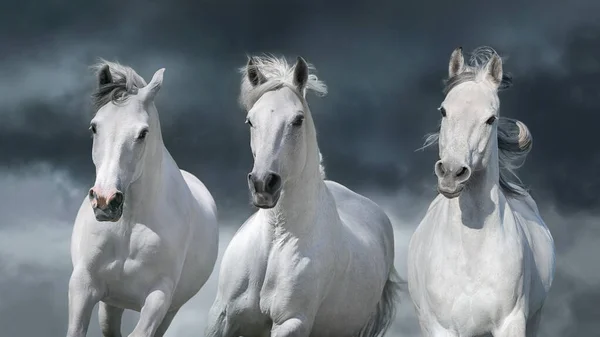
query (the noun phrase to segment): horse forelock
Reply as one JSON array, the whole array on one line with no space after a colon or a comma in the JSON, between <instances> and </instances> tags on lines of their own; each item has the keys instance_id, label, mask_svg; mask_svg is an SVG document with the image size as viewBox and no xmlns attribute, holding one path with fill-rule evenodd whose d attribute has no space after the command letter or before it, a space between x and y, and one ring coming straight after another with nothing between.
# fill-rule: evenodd
<instances>
[{"instance_id":1,"label":"horse forelock","mask_svg":"<svg viewBox=\"0 0 600 337\"><path fill-rule=\"evenodd\" d=\"M108 66L113 80L107 84L99 85L92 95L92 102L95 112L109 102L121 103L127 100L132 95L137 94L138 89L145 87L147 84L143 78L135 72L135 70L128 66L123 65L117 62L112 62L102 59L100 61L91 67L98 74L104 67Z\"/></svg>"},{"instance_id":2,"label":"horse forelock","mask_svg":"<svg viewBox=\"0 0 600 337\"><path fill-rule=\"evenodd\" d=\"M482 46L474 49L470 56L469 60L465 63L463 71L449 78L444 81L445 86L443 91L446 95L453 89L459 85L466 82L475 82L480 81L485 73L490 62L494 56L500 56L492 47ZM497 90L502 90L510 88L512 85L512 74L503 71L502 80Z\"/></svg>"},{"instance_id":3,"label":"horse forelock","mask_svg":"<svg viewBox=\"0 0 600 337\"><path fill-rule=\"evenodd\" d=\"M306 106L306 101L304 94L299 92L293 82L293 78L295 65L290 65L284 57L277 57L265 54L265 55L252 57L253 63L252 67L259 71L267 81L254 87L250 81L247 75L249 65L245 65L239 69L242 76L241 89L239 98L239 102L246 111L250 110L259 98L267 92L276 90L287 87L294 91L302 100ZM327 86L313 73L309 73L306 90L314 92L322 97L327 94ZM315 67L308 63L309 71L316 71Z\"/></svg>"}]
</instances>

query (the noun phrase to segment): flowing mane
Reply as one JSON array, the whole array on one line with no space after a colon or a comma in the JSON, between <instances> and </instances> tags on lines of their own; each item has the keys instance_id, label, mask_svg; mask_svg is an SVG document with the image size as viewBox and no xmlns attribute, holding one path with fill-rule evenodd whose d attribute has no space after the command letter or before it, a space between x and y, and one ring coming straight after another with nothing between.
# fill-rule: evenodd
<instances>
[{"instance_id":1,"label":"flowing mane","mask_svg":"<svg viewBox=\"0 0 600 337\"><path fill-rule=\"evenodd\" d=\"M122 65L116 62L112 62L101 59L99 62L91 67L98 74L104 67L108 66L112 77L112 82L104 85L100 85L92 95L92 102L96 111L111 101L116 103L126 101L129 96L137 94L137 89L145 87L147 84L143 78L139 75L130 67Z\"/></svg>"},{"instance_id":2,"label":"flowing mane","mask_svg":"<svg viewBox=\"0 0 600 337\"><path fill-rule=\"evenodd\" d=\"M471 54L471 56L464 66L465 70L452 77L445 80L444 94L448 94L451 90L461 83L480 80L485 75L488 64L494 55L498 55L494 48L483 46L475 49ZM512 75L509 73L503 73L502 80L497 90L502 90L510 88L512 85Z\"/></svg>"},{"instance_id":3,"label":"flowing mane","mask_svg":"<svg viewBox=\"0 0 600 337\"><path fill-rule=\"evenodd\" d=\"M303 100L303 104L307 107L307 104L304 93L299 93L296 87L293 83L294 66L290 65L285 58L271 55L263 55L261 56L253 56L254 66L266 77L266 82L257 86L253 86L246 75L248 70L247 65L239 69L242 75L241 90L239 98L239 102L246 111L250 110L259 98L267 92L279 89L283 87L287 87L295 92ZM316 74L309 74L306 86L306 91L312 91L321 96L327 95L327 86L323 81L319 80ZM319 167L321 176L324 180L326 176L322 155L319 150ZM316 71L314 65L308 64L310 71Z\"/></svg>"},{"instance_id":4,"label":"flowing mane","mask_svg":"<svg viewBox=\"0 0 600 337\"><path fill-rule=\"evenodd\" d=\"M520 121L513 119L504 117L500 117L498 121L497 134L500 172L499 184L503 192L510 196L522 196L528 193L522 182L516 174L515 170L522 166L532 146L532 136L525 124ZM448 79L445 82L444 94L448 94L451 90L460 84L471 81L478 81L485 72L488 63L497 52L491 47L483 46L475 49L472 53L469 61L465 63L465 70L459 74ZM438 131L427 135L423 148L428 147L437 143L439 136L439 126ZM503 74L503 78L498 90L508 89L512 84L512 76L509 74Z\"/></svg>"},{"instance_id":5,"label":"flowing mane","mask_svg":"<svg viewBox=\"0 0 600 337\"><path fill-rule=\"evenodd\" d=\"M266 82L255 87L251 84L246 75L248 66L241 67L239 72L243 73L239 101L243 108L248 111L264 93L278 89L284 86L296 91L293 81L294 66L289 65L286 59L282 57L276 57L271 55L253 56L254 63L254 67L258 68L262 74L266 77ZM322 97L327 94L327 86L314 74L309 74L308 80L306 86L307 91L313 91ZM309 70L316 70L313 65L309 64ZM304 98L304 94L298 93L300 97Z\"/></svg>"}]
</instances>

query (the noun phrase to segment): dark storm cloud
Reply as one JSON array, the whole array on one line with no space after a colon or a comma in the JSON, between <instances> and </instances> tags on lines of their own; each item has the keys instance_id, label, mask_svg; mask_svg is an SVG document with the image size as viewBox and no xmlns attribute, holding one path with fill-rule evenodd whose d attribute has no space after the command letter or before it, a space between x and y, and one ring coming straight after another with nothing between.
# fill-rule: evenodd
<instances>
[{"instance_id":1,"label":"dark storm cloud","mask_svg":"<svg viewBox=\"0 0 600 337\"><path fill-rule=\"evenodd\" d=\"M0 271L0 326L12 335L63 334L66 320L66 282L70 270L68 250L71 223L94 174L88 125L92 110L88 98L96 81L87 67L101 57L130 65L148 80L157 69L166 67L164 85L157 99L166 145L181 167L200 176L216 198L225 227L236 228L248 212L245 176L252 164L244 112L238 107L239 75L236 69L244 64L246 53L272 52L293 58L300 54L317 67L319 77L329 85L329 96L308 98L319 130L319 142L329 177L366 194L387 207L395 221L397 233L397 267L403 269L407 241L435 192L433 169L437 149L416 152L426 133L435 130L440 118L436 110L443 98L441 90L451 50L462 45L467 51L482 44L494 46L506 59L505 69L514 75L514 86L501 94L502 114L525 121L534 136L534 147L520 175L531 188L558 246L557 276L542 324L546 336L584 336L600 329L596 301L600 296L600 276L593 257L598 255L598 201L600 156L593 137L600 118L597 113L600 69L600 1L506 1L502 2L460 1L401 2L397 1L215 1L150 3L139 1L107 1L76 4L62 1L4 3L0 12L0 102L0 168L2 173L0 199ZM214 292L214 281L174 326L179 336L194 336ZM407 304L394 328L411 336L418 335L411 307ZM41 330L23 322L24 317L39 317Z\"/></svg>"},{"instance_id":2,"label":"dark storm cloud","mask_svg":"<svg viewBox=\"0 0 600 337\"><path fill-rule=\"evenodd\" d=\"M588 115L590 99L579 90L582 104L571 106L574 85L594 86L592 72L573 69L582 54L591 59L600 57L600 51L573 42L586 37L593 46L598 39L581 36L600 29L594 26L580 31L578 27L593 19L593 10L600 7L595 1L574 3L568 7L556 2L490 5L475 1L457 6L449 3L417 4L349 2L343 8L332 3L282 2L220 2L187 4L172 2L167 5L127 2L108 2L81 7L61 2L44 2L31 9L24 2L5 13L11 34L3 37L12 53L4 53L3 88L6 107L0 145L4 165L15 165L36 161L48 161L72 170L77 179L91 181L90 140L86 132L89 115L88 96L95 81L86 67L101 56L131 65L148 79L157 68L166 66L165 85L158 102L167 145L181 166L201 175L219 199L230 198L229 190L244 186L243 173L251 166L247 132L237 100L239 77L235 69L244 63L245 53L274 52L293 57L299 53L314 63L331 90L327 98L310 97L317 123L320 143L328 168L341 181L357 187L373 185L392 190L405 185L419 190L421 179L430 180L435 152L415 153L425 133L434 130L439 118L435 110L442 98L440 89L450 51L459 44L469 48L488 43L509 57L506 68L515 72L516 86L503 96L503 113L524 120L532 129L536 145L523 174L538 168L552 171L534 177L543 181L535 189L546 187L561 204L597 203L594 191L600 179L594 177L576 188L565 188L581 176L589 176L590 165L570 165L594 149L576 137L563 140L561 126L578 124L577 119L556 123L563 113L549 113L561 105L573 115ZM241 179L222 179L223 172ZM568 166L571 173L555 177ZM548 164L559 158L561 165ZM237 203L247 197L240 193ZM589 134L579 126L581 135ZM545 123L550 115L554 123ZM29 16L25 26L23 15ZM593 123L582 125L591 129Z\"/></svg>"},{"instance_id":3,"label":"dark storm cloud","mask_svg":"<svg viewBox=\"0 0 600 337\"><path fill-rule=\"evenodd\" d=\"M33 336L42 334L65 335L67 316L67 284L70 271L69 242L72 219L85 191L85 187L72 182L67 173L47 166L38 166L16 173L1 172L0 185L6 188L0 190L0 212L3 216L3 224L0 228L0 314L0 325L8 335ZM544 212L547 223L560 225L551 229L559 242L570 235L573 242L567 245L561 243L557 264L557 277L547 304L542 326L542 336L586 336L588 331L594 331L598 328L596 302L600 280L600 270L588 266L593 263L600 235L597 228L598 216L583 215L565 217L550 210ZM395 264L401 274L405 273L406 263L405 259L408 240L416 224L422 216L429 199L419 197L409 191L401 190L388 194L374 189L365 192L387 211L395 225L396 255ZM205 323L208 309L214 298L218 273L213 273L210 280L197 296L184 306L174 322L169 336L191 337L200 335ZM418 325L409 299L403 295L391 336L419 336ZM231 222L222 222L220 250L222 254L238 224L247 216L239 213ZM128 311L124 319L123 329L124 335L132 329L138 315ZM94 313L88 337L99 337L99 327ZM564 224L573 224L585 231L585 235L574 235Z\"/></svg>"}]
</instances>

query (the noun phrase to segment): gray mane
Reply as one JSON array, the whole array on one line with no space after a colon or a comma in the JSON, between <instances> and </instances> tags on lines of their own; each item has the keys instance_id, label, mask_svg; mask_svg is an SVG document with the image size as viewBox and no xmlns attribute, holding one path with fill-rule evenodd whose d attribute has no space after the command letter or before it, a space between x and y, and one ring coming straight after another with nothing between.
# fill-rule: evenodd
<instances>
[{"instance_id":1,"label":"gray mane","mask_svg":"<svg viewBox=\"0 0 600 337\"><path fill-rule=\"evenodd\" d=\"M483 46L475 49L471 54L469 61L465 60L465 70L454 76L445 80L444 94L448 94L451 90L460 84L472 81L476 81L480 74L487 70L486 67L494 55L498 55L496 51L492 48L487 46ZM512 84L512 75L509 73L503 73L503 77L498 89L499 90L508 89Z\"/></svg>"},{"instance_id":2,"label":"gray mane","mask_svg":"<svg viewBox=\"0 0 600 337\"><path fill-rule=\"evenodd\" d=\"M521 167L524 163L526 158L532 147L532 137L526 125L520 121L508 118L500 118L498 121L498 141L499 157L500 175L499 184L503 191L510 195L525 195L527 191L518 176L516 175L515 170Z\"/></svg>"},{"instance_id":3,"label":"gray mane","mask_svg":"<svg viewBox=\"0 0 600 337\"><path fill-rule=\"evenodd\" d=\"M105 66L108 66L112 77L112 82L104 85L99 85L95 92L92 95L92 102L96 111L109 102L120 103L125 102L129 96L137 94L138 89L146 86L147 84L141 76L139 75L130 67L122 65L116 62L107 61L102 59L100 62L92 66L98 75Z\"/></svg>"},{"instance_id":4,"label":"gray mane","mask_svg":"<svg viewBox=\"0 0 600 337\"><path fill-rule=\"evenodd\" d=\"M509 118L501 117L498 119L497 132L498 154L500 172L499 185L502 191L509 196L515 197L527 195L528 192L519 178L514 171L524 164L526 158L532 147L532 136L525 124L520 121ZM487 64L496 51L490 47L479 47L474 50L469 60L465 65L465 71L447 80L444 92L446 94L459 84L470 81L475 81L480 73L486 69ZM423 148L425 148L437 143L439 136L439 127L437 132L427 135ZM509 88L512 84L512 77L508 74L503 74L503 78L498 90Z\"/></svg>"},{"instance_id":5,"label":"gray mane","mask_svg":"<svg viewBox=\"0 0 600 337\"><path fill-rule=\"evenodd\" d=\"M239 100L243 108L248 111L264 93L279 89L285 86L294 91L304 101L304 93L298 93L293 83L294 66L290 65L285 58L269 55L253 56L254 65L265 77L267 81L261 85L253 86L250 82L247 75L248 67L247 65L239 69L242 74L241 90ZM313 91L322 97L327 94L327 86L314 74L309 74L308 80L306 86L306 91ZM309 63L309 70L315 71L315 67Z\"/></svg>"}]
</instances>

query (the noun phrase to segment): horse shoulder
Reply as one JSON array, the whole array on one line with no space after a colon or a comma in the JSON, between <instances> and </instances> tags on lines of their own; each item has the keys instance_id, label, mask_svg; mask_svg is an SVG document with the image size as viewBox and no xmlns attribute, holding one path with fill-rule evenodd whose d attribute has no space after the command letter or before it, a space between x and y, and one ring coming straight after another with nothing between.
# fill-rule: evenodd
<instances>
[{"instance_id":1,"label":"horse shoulder","mask_svg":"<svg viewBox=\"0 0 600 337\"><path fill-rule=\"evenodd\" d=\"M192 255L198 258L202 258L198 254L207 256L205 258L210 260L218 248L218 232L217 211L214 199L203 183L193 175L186 171L178 169L177 165L169 165L164 172L165 180L168 184L161 198L161 202L170 206L166 207L158 207L156 216L147 220L154 222L150 227L158 233L162 241L176 254Z\"/></svg>"},{"instance_id":2,"label":"horse shoulder","mask_svg":"<svg viewBox=\"0 0 600 337\"><path fill-rule=\"evenodd\" d=\"M70 248L71 250L71 258L74 268L79 261L81 256L86 250L83 244L84 234L85 236L85 230L89 228L88 224L90 223L90 216L92 212L91 207L87 198L84 198L80 207L77 214L74 224L73 230L71 236Z\"/></svg>"},{"instance_id":3,"label":"horse shoulder","mask_svg":"<svg viewBox=\"0 0 600 337\"><path fill-rule=\"evenodd\" d=\"M194 175L184 170L180 170L181 174L194 198L198 203L203 210L210 215L215 218L217 217L217 210L216 203L212 195L205 185Z\"/></svg>"},{"instance_id":4,"label":"horse shoulder","mask_svg":"<svg viewBox=\"0 0 600 337\"><path fill-rule=\"evenodd\" d=\"M426 213L411 236L407 253L407 267L409 291L416 307L420 307L419 303L423 294L421 294L422 286L424 284L426 275L425 274L430 262L427 259L435 248L431 244L436 233L435 228L443 214L443 210L449 201L439 193L436 198L431 202Z\"/></svg>"},{"instance_id":5,"label":"horse shoulder","mask_svg":"<svg viewBox=\"0 0 600 337\"><path fill-rule=\"evenodd\" d=\"M219 277L219 296L232 300L240 297L250 291L254 290L258 292L263 281L268 257L268 252L270 243L266 237L260 215L257 212L247 219L237 231L234 235L224 252L220 268Z\"/></svg>"},{"instance_id":6,"label":"horse shoulder","mask_svg":"<svg viewBox=\"0 0 600 337\"><path fill-rule=\"evenodd\" d=\"M533 262L538 273L539 277L544 289L548 290L552 282L555 266L555 255L553 238L549 230L540 215L533 199L528 195L518 198L508 198L508 202L512 212L513 217L522 229L527 241L533 255Z\"/></svg>"},{"instance_id":7,"label":"horse shoulder","mask_svg":"<svg viewBox=\"0 0 600 337\"><path fill-rule=\"evenodd\" d=\"M553 239L551 234L540 214L537 204L530 194L526 192L525 195L514 197L507 197L506 199L515 218L526 233L529 241L536 245L542 244L548 248L554 249Z\"/></svg>"},{"instance_id":8,"label":"horse shoulder","mask_svg":"<svg viewBox=\"0 0 600 337\"><path fill-rule=\"evenodd\" d=\"M94 215L92 208L87 197L83 200L76 217L71 237L71 241L70 245L72 262L74 267L85 267L82 265L91 265L103 259L108 253L104 248L112 242L111 238L115 235L112 224L97 222Z\"/></svg>"},{"instance_id":9,"label":"horse shoulder","mask_svg":"<svg viewBox=\"0 0 600 337\"><path fill-rule=\"evenodd\" d=\"M341 247L337 251L336 268L342 271L338 266L346 266L352 270L347 270L335 277L340 287L347 286L351 288L357 285L353 283L346 283L345 277L353 279L357 274L366 273L379 281L386 280L394 263L395 247L393 227L389 218L382 208L370 199L355 192L338 183L331 181L326 181L326 185L333 196L344 231L340 236L345 238ZM342 280L338 279L342 275Z\"/></svg>"},{"instance_id":10,"label":"horse shoulder","mask_svg":"<svg viewBox=\"0 0 600 337\"><path fill-rule=\"evenodd\" d=\"M347 226L354 230L361 231L365 231L365 234L376 234L381 237L384 241L393 240L393 228L389 218L382 208L370 199L351 190L343 185L331 180L326 180L325 183L334 199L340 217L345 224Z\"/></svg>"},{"instance_id":11,"label":"horse shoulder","mask_svg":"<svg viewBox=\"0 0 600 337\"><path fill-rule=\"evenodd\" d=\"M433 234L435 234L434 229L436 225L440 220L440 216L443 211L444 207L448 202L446 198L439 193L436 198L430 203L426 213L418 225L413 234L409 243L409 249L408 253L412 256L416 251L420 251L423 247L424 241L430 241ZM429 249L431 247L425 247L425 249ZM412 261L412 258L408 259Z\"/></svg>"}]
</instances>

